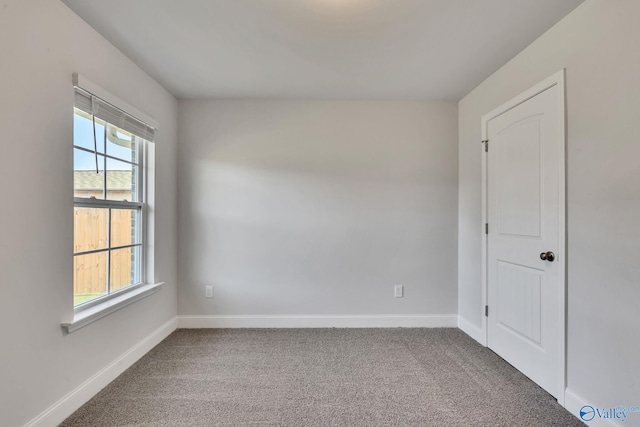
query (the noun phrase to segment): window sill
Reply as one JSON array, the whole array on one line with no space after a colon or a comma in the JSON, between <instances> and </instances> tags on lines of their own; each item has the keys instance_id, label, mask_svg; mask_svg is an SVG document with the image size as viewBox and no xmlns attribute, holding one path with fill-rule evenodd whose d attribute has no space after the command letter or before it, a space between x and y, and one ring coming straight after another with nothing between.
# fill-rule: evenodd
<instances>
[{"instance_id":1,"label":"window sill","mask_svg":"<svg viewBox=\"0 0 640 427\"><path fill-rule=\"evenodd\" d=\"M60 324L66 333L71 333L125 307L158 291L164 283L162 283L144 285L122 295L86 309L75 313L71 322L64 323Z\"/></svg>"}]
</instances>

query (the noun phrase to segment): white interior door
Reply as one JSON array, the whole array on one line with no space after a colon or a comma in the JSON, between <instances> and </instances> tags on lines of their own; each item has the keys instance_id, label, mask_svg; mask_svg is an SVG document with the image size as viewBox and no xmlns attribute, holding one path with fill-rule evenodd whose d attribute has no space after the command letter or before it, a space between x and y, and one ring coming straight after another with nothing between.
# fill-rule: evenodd
<instances>
[{"instance_id":1,"label":"white interior door","mask_svg":"<svg viewBox=\"0 0 640 427\"><path fill-rule=\"evenodd\" d=\"M487 181L486 190L487 224L487 332L488 346L499 355L555 397L560 399L564 393L564 330L565 326L564 219L565 194L564 189L564 84L551 80L533 88L487 118L485 128L488 150L486 154Z\"/></svg>"}]
</instances>

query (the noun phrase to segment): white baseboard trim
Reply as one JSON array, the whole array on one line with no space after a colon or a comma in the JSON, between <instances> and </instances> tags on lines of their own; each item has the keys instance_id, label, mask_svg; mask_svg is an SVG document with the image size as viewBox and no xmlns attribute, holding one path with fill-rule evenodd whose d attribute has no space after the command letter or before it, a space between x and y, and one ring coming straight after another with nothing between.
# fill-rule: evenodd
<instances>
[{"instance_id":1,"label":"white baseboard trim","mask_svg":"<svg viewBox=\"0 0 640 427\"><path fill-rule=\"evenodd\" d=\"M193 316L183 315L178 317L178 328L184 328L188 329L195 328L381 328L404 327L421 327L425 328L446 327L457 327L457 315L227 315Z\"/></svg>"},{"instance_id":2,"label":"white baseboard trim","mask_svg":"<svg viewBox=\"0 0 640 427\"><path fill-rule=\"evenodd\" d=\"M458 316L458 321L457 325L459 329L460 329L483 346L486 346L486 339L483 333L482 328L476 326L467 320L460 316Z\"/></svg>"},{"instance_id":3,"label":"white baseboard trim","mask_svg":"<svg viewBox=\"0 0 640 427\"><path fill-rule=\"evenodd\" d=\"M586 421L580 418L580 412L581 408L587 405L594 407L598 406L596 402L589 402L568 388L565 391L565 398L564 407L572 414L585 423L590 427L620 427L624 425L634 425L627 423L618 423L610 419L601 418L596 415L592 420ZM628 417L636 417L640 418L640 413L630 413Z\"/></svg>"},{"instance_id":4,"label":"white baseboard trim","mask_svg":"<svg viewBox=\"0 0 640 427\"><path fill-rule=\"evenodd\" d=\"M177 328L178 319L174 318L164 324L116 359L47 409L24 426L27 427L35 427L54 426L58 425L106 386L163 340Z\"/></svg>"}]
</instances>

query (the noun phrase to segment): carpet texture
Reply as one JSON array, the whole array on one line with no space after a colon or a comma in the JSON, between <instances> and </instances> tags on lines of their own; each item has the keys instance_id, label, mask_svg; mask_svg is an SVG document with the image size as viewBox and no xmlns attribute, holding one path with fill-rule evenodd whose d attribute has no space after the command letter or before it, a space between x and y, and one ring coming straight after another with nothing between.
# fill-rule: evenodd
<instances>
[{"instance_id":1,"label":"carpet texture","mask_svg":"<svg viewBox=\"0 0 640 427\"><path fill-rule=\"evenodd\" d=\"M62 426L436 426L580 426L585 425L565 410L548 394L492 352L478 344L458 329L269 329L177 330L65 421Z\"/></svg>"}]
</instances>

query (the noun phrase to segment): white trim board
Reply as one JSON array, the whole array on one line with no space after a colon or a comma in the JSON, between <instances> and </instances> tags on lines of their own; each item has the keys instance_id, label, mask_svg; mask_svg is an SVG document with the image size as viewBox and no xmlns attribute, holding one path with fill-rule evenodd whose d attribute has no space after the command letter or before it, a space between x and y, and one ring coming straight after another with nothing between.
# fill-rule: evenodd
<instances>
[{"instance_id":1,"label":"white trim board","mask_svg":"<svg viewBox=\"0 0 640 427\"><path fill-rule=\"evenodd\" d=\"M589 403L585 399L578 395L568 388L565 388L565 395L564 408L577 418L584 422L584 420L580 419L580 409L586 405L597 406L593 402ZM625 424L628 425L634 425L627 423L617 423L610 419L605 419L597 417L587 423L591 427L620 427ZM640 417L640 414L635 413L630 415L630 417Z\"/></svg>"},{"instance_id":2,"label":"white trim board","mask_svg":"<svg viewBox=\"0 0 640 427\"><path fill-rule=\"evenodd\" d=\"M178 328L309 328L379 328L402 327L421 327L425 328L446 327L458 327L458 316L454 314L449 315L222 315L200 316L178 316Z\"/></svg>"},{"instance_id":3,"label":"white trim board","mask_svg":"<svg viewBox=\"0 0 640 427\"><path fill-rule=\"evenodd\" d=\"M25 425L27 427L53 426L58 425L106 386L163 340L177 328L177 319L173 318L161 326L84 382Z\"/></svg>"},{"instance_id":4,"label":"white trim board","mask_svg":"<svg viewBox=\"0 0 640 427\"><path fill-rule=\"evenodd\" d=\"M154 284L148 284L139 286L128 292L86 309L81 309L75 312L73 318L70 322L64 322L60 325L66 333L72 333L94 322L119 310L131 304L155 293L159 291L164 282Z\"/></svg>"},{"instance_id":5,"label":"white trim board","mask_svg":"<svg viewBox=\"0 0 640 427\"><path fill-rule=\"evenodd\" d=\"M466 319L458 315L458 328L482 345L484 345L485 339L482 328L478 327Z\"/></svg>"}]
</instances>

